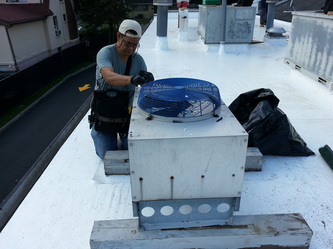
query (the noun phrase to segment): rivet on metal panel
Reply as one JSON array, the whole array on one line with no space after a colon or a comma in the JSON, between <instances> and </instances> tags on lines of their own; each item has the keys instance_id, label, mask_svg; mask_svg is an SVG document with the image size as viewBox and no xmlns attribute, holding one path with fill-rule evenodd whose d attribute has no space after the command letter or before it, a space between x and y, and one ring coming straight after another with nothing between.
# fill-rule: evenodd
<instances>
[{"instance_id":1,"label":"rivet on metal panel","mask_svg":"<svg viewBox=\"0 0 333 249\"><path fill-rule=\"evenodd\" d=\"M153 117L151 115L147 117L146 120L150 121L151 119L152 121Z\"/></svg>"}]
</instances>

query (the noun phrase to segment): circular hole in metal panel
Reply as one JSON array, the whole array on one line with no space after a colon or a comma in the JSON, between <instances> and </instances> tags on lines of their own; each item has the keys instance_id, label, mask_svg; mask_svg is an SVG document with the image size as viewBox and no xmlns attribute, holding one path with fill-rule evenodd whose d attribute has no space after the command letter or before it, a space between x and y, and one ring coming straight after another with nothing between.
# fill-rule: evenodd
<instances>
[{"instance_id":1,"label":"circular hole in metal panel","mask_svg":"<svg viewBox=\"0 0 333 249\"><path fill-rule=\"evenodd\" d=\"M207 204L203 204L198 207L198 211L201 213L206 213L210 212L211 208L211 206Z\"/></svg>"},{"instance_id":2,"label":"circular hole in metal panel","mask_svg":"<svg viewBox=\"0 0 333 249\"><path fill-rule=\"evenodd\" d=\"M223 213L229 211L230 207L230 205L226 203L222 203L217 206L217 211L221 213Z\"/></svg>"},{"instance_id":3,"label":"circular hole in metal panel","mask_svg":"<svg viewBox=\"0 0 333 249\"><path fill-rule=\"evenodd\" d=\"M154 215L155 211L152 207L145 207L141 210L141 214L145 217L150 217Z\"/></svg>"},{"instance_id":4,"label":"circular hole in metal panel","mask_svg":"<svg viewBox=\"0 0 333 249\"><path fill-rule=\"evenodd\" d=\"M174 211L174 209L170 206L165 206L163 207L162 207L160 211L162 215L166 216L170 216Z\"/></svg>"},{"instance_id":5,"label":"circular hole in metal panel","mask_svg":"<svg viewBox=\"0 0 333 249\"><path fill-rule=\"evenodd\" d=\"M192 207L189 205L184 205L180 207L179 212L184 215L187 215L191 213L192 211Z\"/></svg>"}]
</instances>

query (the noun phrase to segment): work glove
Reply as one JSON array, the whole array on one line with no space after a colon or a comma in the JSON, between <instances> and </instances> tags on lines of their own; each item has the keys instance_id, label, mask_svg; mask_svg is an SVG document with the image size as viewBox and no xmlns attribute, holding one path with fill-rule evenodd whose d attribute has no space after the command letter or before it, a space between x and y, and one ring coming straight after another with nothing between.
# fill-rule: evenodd
<instances>
[{"instance_id":1,"label":"work glove","mask_svg":"<svg viewBox=\"0 0 333 249\"><path fill-rule=\"evenodd\" d=\"M145 71L141 70L137 75L132 76L131 80L131 84L136 86L141 85L143 85L149 82L154 81L154 77L152 73Z\"/></svg>"}]
</instances>

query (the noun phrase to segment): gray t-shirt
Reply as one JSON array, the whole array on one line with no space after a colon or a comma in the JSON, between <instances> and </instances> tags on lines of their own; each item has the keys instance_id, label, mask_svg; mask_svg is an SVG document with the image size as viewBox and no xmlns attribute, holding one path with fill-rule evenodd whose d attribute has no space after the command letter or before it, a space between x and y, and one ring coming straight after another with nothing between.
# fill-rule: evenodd
<instances>
[{"instance_id":1,"label":"gray t-shirt","mask_svg":"<svg viewBox=\"0 0 333 249\"><path fill-rule=\"evenodd\" d=\"M113 68L114 72L120 74L124 75L125 73L126 65L119 55L116 48L115 44L109 45L104 47L97 53L96 62L97 63L96 68L96 81L95 90L102 90L104 91L110 89L115 89L123 91L129 91L130 103L132 103L132 101L135 89L135 85L129 85L121 87L115 87L110 85L105 82L100 72L101 68L106 67ZM147 71L147 68L145 62L140 54L136 53L133 53L132 58L132 64L129 75L134 75L138 74L141 69ZM112 96L112 92L110 95Z\"/></svg>"}]
</instances>

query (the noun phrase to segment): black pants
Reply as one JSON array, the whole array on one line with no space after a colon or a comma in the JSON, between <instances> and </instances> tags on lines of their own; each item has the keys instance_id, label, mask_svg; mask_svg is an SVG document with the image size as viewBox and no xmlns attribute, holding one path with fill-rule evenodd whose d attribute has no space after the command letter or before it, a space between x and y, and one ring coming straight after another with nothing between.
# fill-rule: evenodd
<instances>
[{"instance_id":1,"label":"black pants","mask_svg":"<svg viewBox=\"0 0 333 249\"><path fill-rule=\"evenodd\" d=\"M267 8L261 8L260 11L260 25L266 25L267 15Z\"/></svg>"}]
</instances>

